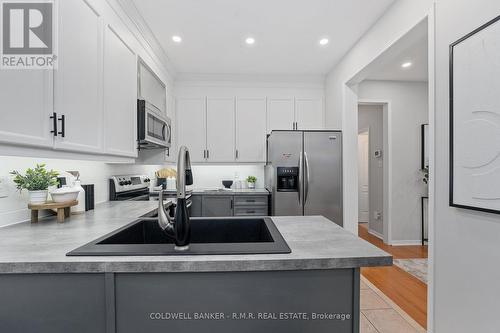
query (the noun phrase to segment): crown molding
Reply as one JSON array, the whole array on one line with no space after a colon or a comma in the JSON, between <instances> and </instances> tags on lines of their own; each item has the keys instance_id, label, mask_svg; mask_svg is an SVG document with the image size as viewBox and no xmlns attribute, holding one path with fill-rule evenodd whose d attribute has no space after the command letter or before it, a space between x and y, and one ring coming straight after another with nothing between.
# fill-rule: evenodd
<instances>
[{"instance_id":1,"label":"crown molding","mask_svg":"<svg viewBox=\"0 0 500 333\"><path fill-rule=\"evenodd\" d=\"M321 75L300 75L278 74L214 74L206 73L202 74L196 73L177 73L175 84L179 86L238 86L240 87L245 86L249 87L253 86L264 87L292 87L315 88L324 88L325 76Z\"/></svg>"},{"instance_id":2,"label":"crown molding","mask_svg":"<svg viewBox=\"0 0 500 333\"><path fill-rule=\"evenodd\" d=\"M177 71L163 48L132 0L106 0L107 2L112 8L122 19L126 18L128 22L124 22L131 28L132 27L131 31L150 55L154 59L158 62L157 64L164 68L171 79L173 81L177 75Z\"/></svg>"}]
</instances>

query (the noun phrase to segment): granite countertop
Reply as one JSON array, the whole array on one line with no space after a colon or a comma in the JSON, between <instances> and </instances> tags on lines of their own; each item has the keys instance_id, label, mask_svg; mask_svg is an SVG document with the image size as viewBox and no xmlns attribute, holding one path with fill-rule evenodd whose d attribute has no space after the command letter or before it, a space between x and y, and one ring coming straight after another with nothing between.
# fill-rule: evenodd
<instances>
[{"instance_id":1,"label":"granite countertop","mask_svg":"<svg viewBox=\"0 0 500 333\"><path fill-rule=\"evenodd\" d=\"M324 217L318 216L272 217L275 224L287 242L292 251L288 254L228 255L166 256L134 256L66 257L66 253L131 222L156 208L157 202L150 201L110 202L97 205L95 210L79 215L74 215L64 223L59 224L54 217L42 219L37 225L27 222L0 228L0 273L66 273L129 272L192 272L227 271L301 270L351 268L373 266L392 265L392 259L390 255L350 233Z\"/></svg>"}]
</instances>

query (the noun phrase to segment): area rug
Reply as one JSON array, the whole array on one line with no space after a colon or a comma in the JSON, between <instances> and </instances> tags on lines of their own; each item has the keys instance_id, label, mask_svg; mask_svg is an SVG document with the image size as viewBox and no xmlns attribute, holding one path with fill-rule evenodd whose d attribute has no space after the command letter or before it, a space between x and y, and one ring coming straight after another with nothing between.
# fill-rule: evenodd
<instances>
[{"instance_id":1,"label":"area rug","mask_svg":"<svg viewBox=\"0 0 500 333\"><path fill-rule=\"evenodd\" d=\"M428 259L394 259L393 264L405 271L427 284L428 266Z\"/></svg>"}]
</instances>

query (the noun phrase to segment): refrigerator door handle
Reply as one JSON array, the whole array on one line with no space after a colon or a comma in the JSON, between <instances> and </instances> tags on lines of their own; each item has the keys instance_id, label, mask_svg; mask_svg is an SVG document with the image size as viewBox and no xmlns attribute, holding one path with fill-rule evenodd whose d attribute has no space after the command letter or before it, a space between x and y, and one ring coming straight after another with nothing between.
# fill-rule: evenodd
<instances>
[{"instance_id":1,"label":"refrigerator door handle","mask_svg":"<svg viewBox=\"0 0 500 333\"><path fill-rule=\"evenodd\" d=\"M299 169L298 171L299 177L297 186L298 200L299 205L301 205L301 201L302 183L303 179L302 174L302 170L303 160L302 156L303 154L301 150L299 157Z\"/></svg>"},{"instance_id":2,"label":"refrigerator door handle","mask_svg":"<svg viewBox=\"0 0 500 333\"><path fill-rule=\"evenodd\" d=\"M304 152L305 162L305 170L304 195L304 205L307 201L308 193L309 189L310 171L308 159L307 154L307 152Z\"/></svg>"}]
</instances>

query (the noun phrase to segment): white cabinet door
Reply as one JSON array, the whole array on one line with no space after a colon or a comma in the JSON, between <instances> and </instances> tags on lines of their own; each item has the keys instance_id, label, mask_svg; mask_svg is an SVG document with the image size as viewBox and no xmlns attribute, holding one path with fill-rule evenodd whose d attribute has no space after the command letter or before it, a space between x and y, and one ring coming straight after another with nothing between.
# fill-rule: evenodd
<instances>
[{"instance_id":1,"label":"white cabinet door","mask_svg":"<svg viewBox=\"0 0 500 333\"><path fill-rule=\"evenodd\" d=\"M167 102L166 97L166 86L149 66L141 59L139 66L139 97L147 101L152 104L164 113L166 114Z\"/></svg>"},{"instance_id":2,"label":"white cabinet door","mask_svg":"<svg viewBox=\"0 0 500 333\"><path fill-rule=\"evenodd\" d=\"M207 120L206 124L207 128L207 162L233 162L235 158L235 102L234 98L207 98Z\"/></svg>"},{"instance_id":3,"label":"white cabinet door","mask_svg":"<svg viewBox=\"0 0 500 333\"><path fill-rule=\"evenodd\" d=\"M177 147L184 145L189 149L190 153L191 162L205 162L206 140L206 98L178 98L176 105L176 114L177 124L176 128L177 132Z\"/></svg>"},{"instance_id":4,"label":"white cabinet door","mask_svg":"<svg viewBox=\"0 0 500 333\"><path fill-rule=\"evenodd\" d=\"M137 75L137 66L135 54L111 26L105 27L104 52L104 115L105 119L104 134L105 152L108 154L132 157L137 157L136 141L137 137L136 119Z\"/></svg>"},{"instance_id":5,"label":"white cabinet door","mask_svg":"<svg viewBox=\"0 0 500 333\"><path fill-rule=\"evenodd\" d=\"M265 162L266 158L266 98L237 98L236 111L236 162Z\"/></svg>"},{"instance_id":6,"label":"white cabinet door","mask_svg":"<svg viewBox=\"0 0 500 333\"><path fill-rule=\"evenodd\" d=\"M53 122L49 118L52 114L52 95L51 72L47 70L2 70L0 76L0 100L2 104L2 109L0 112L0 142L15 144L32 145L42 147L53 147L53 134L49 132L53 129Z\"/></svg>"},{"instance_id":7,"label":"white cabinet door","mask_svg":"<svg viewBox=\"0 0 500 333\"><path fill-rule=\"evenodd\" d=\"M65 115L65 137L56 137L55 148L59 149L82 152L103 153L103 125L102 74L102 20L99 14L83 0L64 0L59 3L59 60L58 68L55 72L55 93L56 101L55 110L59 116Z\"/></svg>"},{"instance_id":8,"label":"white cabinet door","mask_svg":"<svg viewBox=\"0 0 500 333\"><path fill-rule=\"evenodd\" d=\"M297 125L296 129L301 130L311 130L324 129L324 120L323 103L321 98L313 99L300 98L296 98L295 103L295 112Z\"/></svg>"},{"instance_id":9,"label":"white cabinet door","mask_svg":"<svg viewBox=\"0 0 500 333\"><path fill-rule=\"evenodd\" d=\"M273 130L293 130L293 124L295 120L294 115L294 102L293 98L269 98L268 101L267 115L268 119L267 124L267 132L269 133Z\"/></svg>"}]
</instances>

